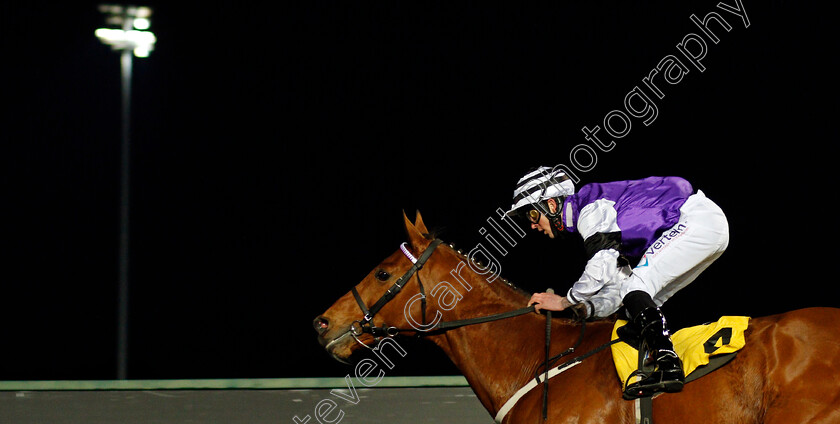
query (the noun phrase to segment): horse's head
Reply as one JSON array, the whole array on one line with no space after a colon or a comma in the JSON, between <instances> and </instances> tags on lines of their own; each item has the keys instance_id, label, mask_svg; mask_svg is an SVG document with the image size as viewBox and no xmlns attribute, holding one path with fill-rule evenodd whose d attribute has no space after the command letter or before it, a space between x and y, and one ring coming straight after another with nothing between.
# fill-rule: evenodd
<instances>
[{"instance_id":1,"label":"horse's head","mask_svg":"<svg viewBox=\"0 0 840 424\"><path fill-rule=\"evenodd\" d=\"M439 241L428 238L428 232L418 211L414 224L403 214L409 241L371 270L366 277L349 292L339 299L313 322L320 343L336 359L345 363L354 352L360 349L373 348L376 341L382 337L393 336L400 330L416 328L424 317L425 294L417 272L436 248Z\"/></svg>"}]
</instances>

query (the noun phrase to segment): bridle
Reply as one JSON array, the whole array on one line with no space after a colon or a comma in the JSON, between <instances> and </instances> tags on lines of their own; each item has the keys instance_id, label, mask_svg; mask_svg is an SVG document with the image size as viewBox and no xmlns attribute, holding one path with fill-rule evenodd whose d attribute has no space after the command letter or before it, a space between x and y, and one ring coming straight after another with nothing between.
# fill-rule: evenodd
<instances>
[{"instance_id":1,"label":"bridle","mask_svg":"<svg viewBox=\"0 0 840 424\"><path fill-rule=\"evenodd\" d=\"M349 331L356 341L366 347L371 347L359 341L358 336L367 333L372 335L376 341L382 337L395 337L401 330L395 327L377 327L373 325L372 320L382 307L393 299L407 283L423 266L438 246L443 242L439 239L435 239L431 243L418 258L414 257L406 247L406 243L400 244L400 250L413 264L369 309L354 286L351 292L364 315L362 319L352 323ZM417 278L420 290L423 320L425 324L426 295L424 287L418 273Z\"/></svg>"},{"instance_id":2,"label":"bridle","mask_svg":"<svg viewBox=\"0 0 840 424\"><path fill-rule=\"evenodd\" d=\"M354 286L351 291L363 314L363 318L353 322L347 331L328 343L327 348L350 334L356 342L369 349L375 349L362 341L358 337L364 334L371 334L377 342L383 337L393 337L402 332L419 332L415 329L402 329L391 326L377 327L373 325L372 321L377 312L397 295L409 281L416 274L421 297L422 323L426 324L426 299L425 290L418 272L443 241L435 238L417 259L406 247L406 243L400 244L400 250L413 264L369 309ZM429 333L433 331L445 331L464 326L499 320L526 314L535 310L534 305L515 310L481 317L450 321L441 321L422 332Z\"/></svg>"},{"instance_id":3,"label":"bridle","mask_svg":"<svg viewBox=\"0 0 840 424\"><path fill-rule=\"evenodd\" d=\"M375 349L360 340L358 337L366 333L372 335L377 342L383 337L393 337L406 330L402 330L392 326L378 327L374 326L372 321L377 312L397 295L415 273L420 270L435 250L443 241L436 238L424 251L419 258L415 258L406 247L406 243L400 244L400 250L413 264L369 309L354 286L351 291L363 314L363 318L352 322L349 329L328 343L325 347L329 352L331 345L339 342L349 335L359 344L369 349ZM425 323L426 296L424 287L418 276L418 282L420 289L423 314L423 320ZM338 361L345 362L339 358L335 357Z\"/></svg>"}]
</instances>

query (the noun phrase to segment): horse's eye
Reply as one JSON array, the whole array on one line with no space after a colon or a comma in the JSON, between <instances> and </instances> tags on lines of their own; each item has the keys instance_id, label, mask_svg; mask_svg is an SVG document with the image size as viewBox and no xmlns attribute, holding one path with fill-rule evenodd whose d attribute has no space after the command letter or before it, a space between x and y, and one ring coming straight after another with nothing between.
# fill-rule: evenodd
<instances>
[{"instance_id":1,"label":"horse's eye","mask_svg":"<svg viewBox=\"0 0 840 424\"><path fill-rule=\"evenodd\" d=\"M387 281L391 277L389 273L387 271L383 270L379 270L376 274L376 278L381 281Z\"/></svg>"}]
</instances>

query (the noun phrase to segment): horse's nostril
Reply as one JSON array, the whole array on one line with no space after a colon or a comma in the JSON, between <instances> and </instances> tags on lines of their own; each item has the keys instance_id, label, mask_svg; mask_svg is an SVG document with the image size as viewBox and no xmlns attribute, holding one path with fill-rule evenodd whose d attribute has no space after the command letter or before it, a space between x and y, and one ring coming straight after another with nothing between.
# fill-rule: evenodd
<instances>
[{"instance_id":1,"label":"horse's nostril","mask_svg":"<svg viewBox=\"0 0 840 424\"><path fill-rule=\"evenodd\" d=\"M327 318L321 316L317 316L313 322L313 326L318 333L322 334L329 330L329 322Z\"/></svg>"}]
</instances>

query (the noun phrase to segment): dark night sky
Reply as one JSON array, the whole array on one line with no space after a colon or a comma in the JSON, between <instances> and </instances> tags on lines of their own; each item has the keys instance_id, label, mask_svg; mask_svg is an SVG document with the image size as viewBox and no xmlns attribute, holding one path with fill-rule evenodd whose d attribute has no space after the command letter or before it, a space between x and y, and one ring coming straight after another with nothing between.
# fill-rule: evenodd
<instances>
[{"instance_id":1,"label":"dark night sky","mask_svg":"<svg viewBox=\"0 0 840 424\"><path fill-rule=\"evenodd\" d=\"M497 207L507 207L515 180L530 166L567 163L570 149L585 141L580 127L597 125L667 55L679 55L676 45L686 34L699 31L688 17L718 10L733 27L707 48L703 73L692 67L680 83L664 87L656 120L646 127L639 118L611 152L599 152L597 166L580 176L586 182L680 174L720 204L729 217L732 237L728 252L704 274L665 306L676 324L693 324L725 314L758 316L806 306L840 306L833 263L836 253L833 199L838 83L836 26L828 11L792 1L744 1L750 24L714 7L718 2L614 2L493 5L461 2L304 2L300 4L245 7L240 3L153 4L152 28L159 42L149 58L135 61L132 126L130 378L197 378L343 376L349 370L330 360L317 343L310 322L404 240L400 213L420 209L428 225L444 229L442 239L470 248L481 240L478 230ZM25 3L0 5L2 181L4 212L2 269L0 379L107 379L115 377L119 166L119 59L92 34L102 21L95 2ZM581 268L558 266L561 248L534 235L502 261L504 275L530 291L567 288ZM410 345L424 361L406 361L391 374L446 374L455 372L442 355L424 345Z\"/></svg>"}]
</instances>

